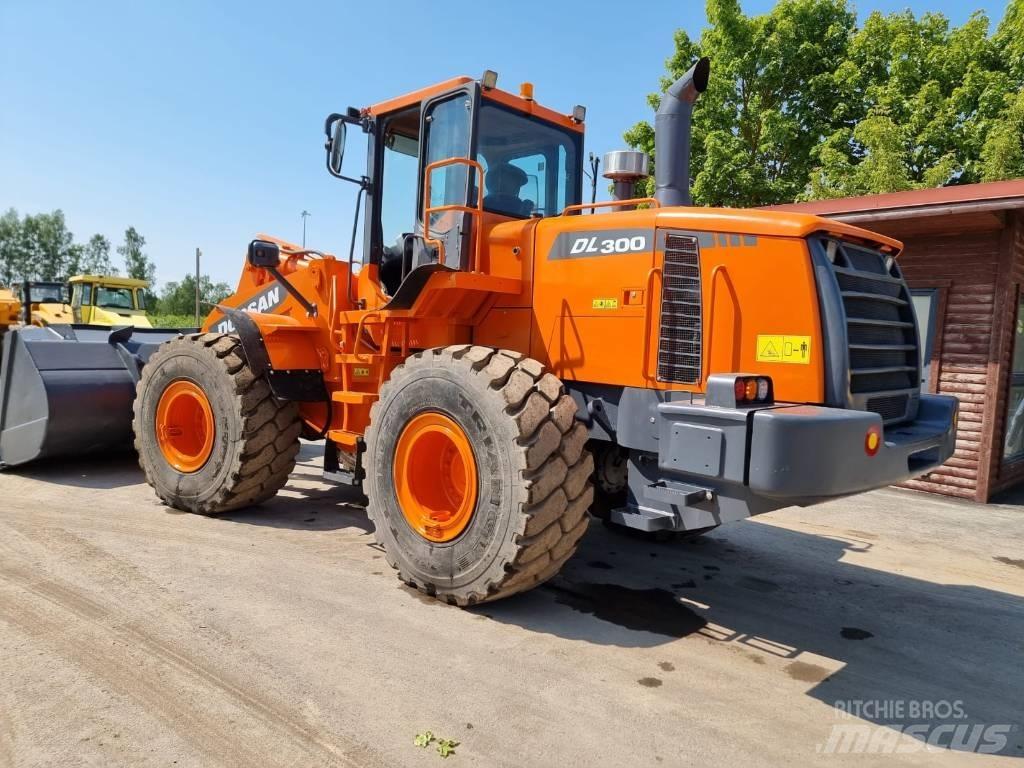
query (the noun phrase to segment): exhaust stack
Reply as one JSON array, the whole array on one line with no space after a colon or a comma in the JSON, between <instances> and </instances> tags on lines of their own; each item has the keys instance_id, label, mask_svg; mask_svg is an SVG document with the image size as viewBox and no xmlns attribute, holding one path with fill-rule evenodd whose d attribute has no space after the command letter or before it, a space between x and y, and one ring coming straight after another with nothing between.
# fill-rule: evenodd
<instances>
[{"instance_id":1,"label":"exhaust stack","mask_svg":"<svg viewBox=\"0 0 1024 768\"><path fill-rule=\"evenodd\" d=\"M701 93L707 89L711 62L704 56L685 74L670 86L663 96L655 120L655 176L656 188L655 197L662 206L691 206L689 166L691 135L691 117L693 104Z\"/></svg>"}]
</instances>

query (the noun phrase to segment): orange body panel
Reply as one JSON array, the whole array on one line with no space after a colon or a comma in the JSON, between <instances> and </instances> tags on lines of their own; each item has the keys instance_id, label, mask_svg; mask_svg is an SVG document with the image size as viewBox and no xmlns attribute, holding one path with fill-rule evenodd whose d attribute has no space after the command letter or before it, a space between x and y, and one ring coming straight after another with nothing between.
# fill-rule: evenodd
<instances>
[{"instance_id":1,"label":"orange body panel","mask_svg":"<svg viewBox=\"0 0 1024 768\"><path fill-rule=\"evenodd\" d=\"M319 310L313 317L265 270L246 265L236 292L224 304L246 308L260 327L272 366L281 369L320 369L332 399L327 436L351 451L367 426L370 407L393 368L416 350L469 342L512 349L539 359L563 379L610 385L702 392L707 376L718 371L770 374L779 401L818 403L824 399L822 327L807 237L822 232L872 243L896 254L902 246L896 241L854 227L807 215L737 209L655 208L521 220L486 214L479 217L479 272L440 271L431 275L410 307L389 310L374 264L349 277L348 265L331 257L309 259L298 246L277 240L282 250L280 272ZM699 381L691 385L661 382L656 378L665 231L688 233L699 239L703 305L703 367ZM806 365L758 360L758 336L797 336L809 342L809 359ZM320 433L329 412L325 403L303 403L300 410L309 429ZM232 330L217 309L206 321L206 329Z\"/></svg>"}]
</instances>

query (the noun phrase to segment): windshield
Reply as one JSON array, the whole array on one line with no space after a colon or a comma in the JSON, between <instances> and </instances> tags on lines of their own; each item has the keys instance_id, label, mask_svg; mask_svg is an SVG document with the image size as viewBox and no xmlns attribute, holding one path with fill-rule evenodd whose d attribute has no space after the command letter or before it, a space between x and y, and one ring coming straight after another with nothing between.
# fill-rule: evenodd
<instances>
[{"instance_id":1,"label":"windshield","mask_svg":"<svg viewBox=\"0 0 1024 768\"><path fill-rule=\"evenodd\" d=\"M35 284L30 286L30 298L33 303L64 303L64 286L61 284Z\"/></svg>"},{"instance_id":2,"label":"windshield","mask_svg":"<svg viewBox=\"0 0 1024 768\"><path fill-rule=\"evenodd\" d=\"M119 288L99 286L97 290L96 306L117 309L133 309L132 296L132 291L128 288Z\"/></svg>"},{"instance_id":3,"label":"windshield","mask_svg":"<svg viewBox=\"0 0 1024 768\"><path fill-rule=\"evenodd\" d=\"M580 135L484 100L480 108L477 160L484 168L484 208L489 211L519 218L535 215L546 216L559 215L566 206L580 203L580 173L579 169Z\"/></svg>"}]
</instances>

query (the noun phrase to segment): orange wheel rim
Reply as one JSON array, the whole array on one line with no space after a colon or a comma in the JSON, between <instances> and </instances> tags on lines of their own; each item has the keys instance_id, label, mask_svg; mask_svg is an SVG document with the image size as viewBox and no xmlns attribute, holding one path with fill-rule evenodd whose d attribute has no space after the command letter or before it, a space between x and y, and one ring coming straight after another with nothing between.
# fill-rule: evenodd
<instances>
[{"instance_id":1,"label":"orange wheel rim","mask_svg":"<svg viewBox=\"0 0 1024 768\"><path fill-rule=\"evenodd\" d=\"M461 427L451 418L436 412L427 412L414 417L404 428L398 439L394 458L393 473L398 503L406 520L412 529L428 541L441 543L452 541L462 533L472 518L477 498L477 467L470 443Z\"/></svg>"},{"instance_id":2,"label":"orange wheel rim","mask_svg":"<svg viewBox=\"0 0 1024 768\"><path fill-rule=\"evenodd\" d=\"M175 469L184 473L194 473L206 464L212 452L215 429L212 409L205 393L193 381L178 380L173 382L164 390L157 405L156 418L156 433L158 445L166 461Z\"/></svg>"}]
</instances>

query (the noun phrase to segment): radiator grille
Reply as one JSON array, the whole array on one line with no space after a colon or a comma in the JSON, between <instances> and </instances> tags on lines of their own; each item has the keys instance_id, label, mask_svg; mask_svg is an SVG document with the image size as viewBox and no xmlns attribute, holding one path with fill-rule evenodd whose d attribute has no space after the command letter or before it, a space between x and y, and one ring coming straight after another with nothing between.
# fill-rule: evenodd
<instances>
[{"instance_id":1,"label":"radiator grille","mask_svg":"<svg viewBox=\"0 0 1024 768\"><path fill-rule=\"evenodd\" d=\"M916 401L920 375L917 331L910 293L893 259L880 251L857 245L830 239L824 242L840 293L846 321L851 399L864 409L878 413L886 424L897 422L915 415L907 412Z\"/></svg>"},{"instance_id":2,"label":"radiator grille","mask_svg":"<svg viewBox=\"0 0 1024 768\"><path fill-rule=\"evenodd\" d=\"M699 382L702 368L702 318L700 264L699 252L696 237L667 233L663 269L663 292L660 318L657 375L659 381L690 384Z\"/></svg>"}]
</instances>

